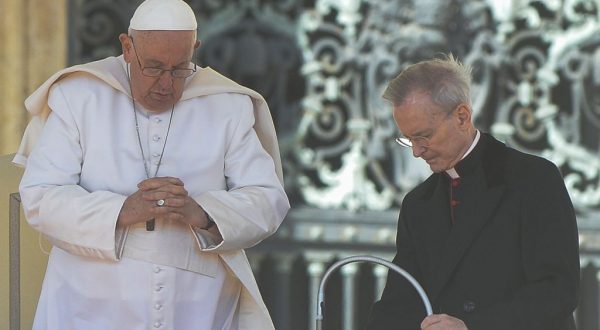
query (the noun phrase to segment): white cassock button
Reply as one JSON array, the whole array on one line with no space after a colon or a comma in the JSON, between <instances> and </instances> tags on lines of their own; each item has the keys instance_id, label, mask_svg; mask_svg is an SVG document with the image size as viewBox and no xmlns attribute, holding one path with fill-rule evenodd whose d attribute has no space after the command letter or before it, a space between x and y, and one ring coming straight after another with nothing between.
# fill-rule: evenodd
<instances>
[{"instance_id":1,"label":"white cassock button","mask_svg":"<svg viewBox=\"0 0 600 330\"><path fill-rule=\"evenodd\" d=\"M156 292L158 292L162 290L162 286L158 286L158 284L155 289Z\"/></svg>"},{"instance_id":2,"label":"white cassock button","mask_svg":"<svg viewBox=\"0 0 600 330\"><path fill-rule=\"evenodd\" d=\"M154 157L158 157L161 155L158 153L153 153L152 156Z\"/></svg>"},{"instance_id":3,"label":"white cassock button","mask_svg":"<svg viewBox=\"0 0 600 330\"><path fill-rule=\"evenodd\" d=\"M156 135L153 136L153 141L157 142L158 141L160 140L160 136Z\"/></svg>"},{"instance_id":4,"label":"white cassock button","mask_svg":"<svg viewBox=\"0 0 600 330\"><path fill-rule=\"evenodd\" d=\"M156 303L154 307L156 311L157 310L160 310L162 306L163 305L157 304Z\"/></svg>"},{"instance_id":5,"label":"white cassock button","mask_svg":"<svg viewBox=\"0 0 600 330\"><path fill-rule=\"evenodd\" d=\"M155 328L159 328L161 325L161 323L159 322L155 322L154 325Z\"/></svg>"},{"instance_id":6,"label":"white cassock button","mask_svg":"<svg viewBox=\"0 0 600 330\"><path fill-rule=\"evenodd\" d=\"M155 273L159 273L161 270L161 268L157 266L158 267L155 267L154 271Z\"/></svg>"},{"instance_id":7,"label":"white cassock button","mask_svg":"<svg viewBox=\"0 0 600 330\"><path fill-rule=\"evenodd\" d=\"M154 119L156 123L160 123L162 120L162 119L158 117L154 117L156 118Z\"/></svg>"},{"instance_id":8,"label":"white cassock button","mask_svg":"<svg viewBox=\"0 0 600 330\"><path fill-rule=\"evenodd\" d=\"M154 163L156 165L158 165L160 162L157 160L155 160Z\"/></svg>"}]
</instances>

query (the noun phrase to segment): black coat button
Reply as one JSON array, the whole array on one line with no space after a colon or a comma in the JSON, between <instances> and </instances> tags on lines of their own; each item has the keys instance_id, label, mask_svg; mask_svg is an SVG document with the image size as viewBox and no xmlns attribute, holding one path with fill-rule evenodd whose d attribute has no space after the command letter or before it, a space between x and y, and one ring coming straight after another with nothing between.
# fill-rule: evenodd
<instances>
[{"instance_id":1,"label":"black coat button","mask_svg":"<svg viewBox=\"0 0 600 330\"><path fill-rule=\"evenodd\" d=\"M474 302L470 301L465 301L463 304L463 311L469 313L474 311L476 307L476 305Z\"/></svg>"}]
</instances>

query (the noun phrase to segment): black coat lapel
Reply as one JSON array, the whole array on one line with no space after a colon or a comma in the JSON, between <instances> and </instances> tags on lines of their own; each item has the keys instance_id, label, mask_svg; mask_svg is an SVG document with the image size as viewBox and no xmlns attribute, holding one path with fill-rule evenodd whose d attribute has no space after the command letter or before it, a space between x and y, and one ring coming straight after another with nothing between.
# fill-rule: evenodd
<instances>
[{"instance_id":1,"label":"black coat lapel","mask_svg":"<svg viewBox=\"0 0 600 330\"><path fill-rule=\"evenodd\" d=\"M438 266L432 273L431 288L429 293L431 299L434 301L452 275L456 267L463 256L477 237L485 225L492 217L494 212L501 201L504 190L504 186L500 185L491 187L487 187L485 181L481 180L475 183L480 185L470 189L468 202L469 204L468 211L456 215L456 221L452 229L443 244L441 257L439 261Z\"/></svg>"},{"instance_id":2,"label":"black coat lapel","mask_svg":"<svg viewBox=\"0 0 600 330\"><path fill-rule=\"evenodd\" d=\"M439 221L431 220L433 229L419 228L433 238L427 242L437 251L431 251L429 256L438 256L437 259L427 258L435 263L426 269L428 293L431 300L435 300L453 274L460 261L486 224L493 216L502 198L504 191L504 176L506 147L492 137L483 133L478 144L479 150L474 150L472 154L477 158L476 166L472 167L472 171L461 179L461 186L465 185L464 207L457 210L455 214L456 220L454 225L450 226L449 198L447 192L443 199L441 194L435 193L431 199L422 206L423 214L429 217L435 217L446 222L451 229L446 231ZM448 181L440 174L440 181L436 190L444 191L444 186ZM420 248L427 250L427 246L420 246Z\"/></svg>"},{"instance_id":3,"label":"black coat lapel","mask_svg":"<svg viewBox=\"0 0 600 330\"><path fill-rule=\"evenodd\" d=\"M422 271L424 276L422 285L426 288L430 288L433 280L432 275L440 262L445 241L450 233L451 227L450 213L446 181L442 174L434 174L430 183L430 188L422 198L415 200L414 209L414 213L408 215L410 222L414 228L410 228L416 234L415 241L417 248L419 267Z\"/></svg>"}]
</instances>

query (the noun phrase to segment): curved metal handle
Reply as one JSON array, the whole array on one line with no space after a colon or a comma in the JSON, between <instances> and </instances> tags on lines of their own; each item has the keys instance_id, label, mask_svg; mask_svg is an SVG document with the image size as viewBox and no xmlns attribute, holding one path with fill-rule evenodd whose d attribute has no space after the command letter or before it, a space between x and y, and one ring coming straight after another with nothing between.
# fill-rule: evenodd
<instances>
[{"instance_id":1,"label":"curved metal handle","mask_svg":"<svg viewBox=\"0 0 600 330\"><path fill-rule=\"evenodd\" d=\"M411 283L418 293L424 303L427 315L433 314L431 304L424 290L415 278L399 266L380 258L371 256L354 256L352 257L348 257L338 261L328 268L322 279L319 287L317 303L316 328L318 330L322 329L323 312L322 309L324 302L324 294L326 283L330 275L338 268L349 263L358 262L367 262L379 264L393 270L402 276Z\"/></svg>"}]
</instances>

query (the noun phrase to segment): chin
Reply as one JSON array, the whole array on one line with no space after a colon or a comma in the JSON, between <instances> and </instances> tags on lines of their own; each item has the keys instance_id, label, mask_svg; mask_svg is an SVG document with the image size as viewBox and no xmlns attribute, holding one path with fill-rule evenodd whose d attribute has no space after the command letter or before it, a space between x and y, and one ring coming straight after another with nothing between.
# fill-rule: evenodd
<instances>
[{"instance_id":1,"label":"chin","mask_svg":"<svg viewBox=\"0 0 600 330\"><path fill-rule=\"evenodd\" d=\"M171 107L172 109L174 103L172 102L153 102L153 104L149 104L146 108L149 112L159 113L171 110Z\"/></svg>"},{"instance_id":2,"label":"chin","mask_svg":"<svg viewBox=\"0 0 600 330\"><path fill-rule=\"evenodd\" d=\"M151 93L142 99L144 100L139 103L145 107L148 111L157 113L164 112L170 110L177 101L172 95L160 97L157 97Z\"/></svg>"},{"instance_id":3,"label":"chin","mask_svg":"<svg viewBox=\"0 0 600 330\"><path fill-rule=\"evenodd\" d=\"M438 164L428 164L430 168L431 171L435 173L438 173L446 171L448 168L445 167Z\"/></svg>"}]
</instances>

